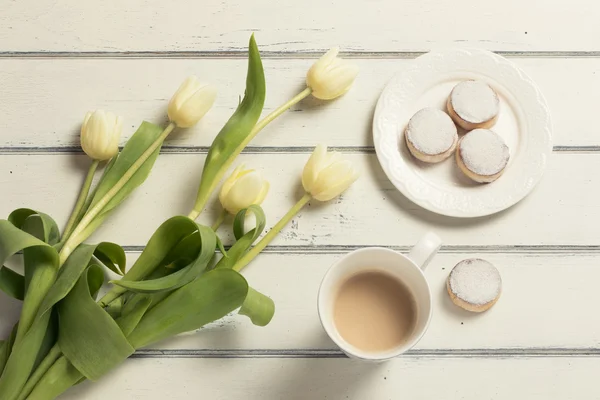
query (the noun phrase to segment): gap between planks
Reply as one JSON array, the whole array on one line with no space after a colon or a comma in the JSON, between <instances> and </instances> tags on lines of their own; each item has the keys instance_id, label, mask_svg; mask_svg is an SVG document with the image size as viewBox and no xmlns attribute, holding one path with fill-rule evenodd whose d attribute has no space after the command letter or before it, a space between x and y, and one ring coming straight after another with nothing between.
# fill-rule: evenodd
<instances>
[{"instance_id":1,"label":"gap between planks","mask_svg":"<svg viewBox=\"0 0 600 400\"><path fill-rule=\"evenodd\" d=\"M339 350L331 349L280 349L222 350L192 349L143 349L137 351L131 358L312 358L316 359L329 358L346 358L345 354ZM400 357L405 358L530 358L534 357L545 358L568 357L600 357L600 348L499 348L497 349L423 349L411 350Z\"/></svg>"},{"instance_id":2,"label":"gap between planks","mask_svg":"<svg viewBox=\"0 0 600 400\"><path fill-rule=\"evenodd\" d=\"M600 245L484 245L480 246L460 245L455 245L451 246L443 246L438 253L443 254L479 253L494 254L518 254L549 255L565 256L589 254L596 254L600 253ZM280 254L344 254L361 248L373 246L378 246L376 243L372 245L340 245L296 246L275 245L266 247L261 253ZM132 245L130 246L122 246L126 253L141 253L145 246ZM400 252L408 252L412 246L382 246Z\"/></svg>"},{"instance_id":3,"label":"gap between planks","mask_svg":"<svg viewBox=\"0 0 600 400\"><path fill-rule=\"evenodd\" d=\"M24 146L4 146L0 148L0 155L23 154L84 154L80 146L60 146L46 147ZM251 147L244 149L242 153L247 154L288 154L311 153L315 147L307 146L285 146L281 147L271 146ZM205 146L170 146L167 144L161 150L161 154L204 154L208 153L209 147ZM553 151L559 153L593 153L600 152L600 146L554 146ZM375 154L375 150L373 146L329 146L328 150L339 151L344 153Z\"/></svg>"},{"instance_id":4,"label":"gap between planks","mask_svg":"<svg viewBox=\"0 0 600 400\"><path fill-rule=\"evenodd\" d=\"M122 51L118 52L90 51L75 52L63 51L28 51L22 52L0 51L0 58L205 58L228 59L245 59L247 55L247 50L225 50L223 51ZM522 58L526 57L535 58L589 58L600 57L600 51L492 51L497 54L510 58L515 57ZM422 51L352 51L340 52L341 56L347 58L380 59L410 59L415 58L428 52L426 49ZM327 49L299 51L290 52L282 51L261 51L261 58L266 59L314 58L321 56Z\"/></svg>"}]
</instances>

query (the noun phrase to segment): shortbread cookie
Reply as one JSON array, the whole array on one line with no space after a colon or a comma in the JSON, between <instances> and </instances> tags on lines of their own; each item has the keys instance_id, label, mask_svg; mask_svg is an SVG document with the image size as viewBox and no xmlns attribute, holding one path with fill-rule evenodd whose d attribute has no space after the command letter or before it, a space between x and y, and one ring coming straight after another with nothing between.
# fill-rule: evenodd
<instances>
[{"instance_id":1,"label":"shortbread cookie","mask_svg":"<svg viewBox=\"0 0 600 400\"><path fill-rule=\"evenodd\" d=\"M448 99L447 104L448 111L453 120L460 126L467 130L471 130L481 128L489 128L493 126L497 119L499 111L499 98L495 91L483 81L469 80L457 84L452 91Z\"/></svg>"},{"instance_id":2,"label":"shortbread cookie","mask_svg":"<svg viewBox=\"0 0 600 400\"><path fill-rule=\"evenodd\" d=\"M454 304L466 310L474 312L482 312L487 310L493 306L497 301L501 293L502 285L502 281L498 270L490 263L482 259L467 259L459 263L453 268L447 280L447 290Z\"/></svg>"},{"instance_id":3,"label":"shortbread cookie","mask_svg":"<svg viewBox=\"0 0 600 400\"><path fill-rule=\"evenodd\" d=\"M505 169L510 158L510 154L509 149L502 138L493 131L485 129L476 129L468 133L460 139L457 147L456 156L457 163L462 172L471 179L480 183L486 183L493 182L501 176Z\"/></svg>"},{"instance_id":4,"label":"shortbread cookie","mask_svg":"<svg viewBox=\"0 0 600 400\"><path fill-rule=\"evenodd\" d=\"M444 112L438 109L432 108L424 108L416 113L410 120L405 132L406 143L411 153L419 160L429 163L436 163L442 161L450 156L455 149L458 139L457 130L451 118Z\"/></svg>"}]
</instances>

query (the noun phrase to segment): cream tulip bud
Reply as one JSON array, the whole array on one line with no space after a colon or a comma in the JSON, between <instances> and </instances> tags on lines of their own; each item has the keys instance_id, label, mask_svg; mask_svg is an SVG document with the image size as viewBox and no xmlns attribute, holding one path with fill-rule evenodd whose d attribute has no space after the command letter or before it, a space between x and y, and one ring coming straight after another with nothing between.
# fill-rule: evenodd
<instances>
[{"instance_id":1,"label":"cream tulip bud","mask_svg":"<svg viewBox=\"0 0 600 400\"><path fill-rule=\"evenodd\" d=\"M97 111L87 113L82 124L80 138L82 148L86 154L94 160L103 161L108 160L117 155L119 150L118 146L122 130L123 123L122 118L110 112L106 112L102 110L95 110Z\"/></svg>"},{"instance_id":2,"label":"cream tulip bud","mask_svg":"<svg viewBox=\"0 0 600 400\"><path fill-rule=\"evenodd\" d=\"M196 76L189 76L181 85L171 99L168 106L168 114L170 121L174 122L179 128L187 128L196 124L208 111L212 106L216 98L216 90L212 85L201 83Z\"/></svg>"},{"instance_id":3,"label":"cream tulip bud","mask_svg":"<svg viewBox=\"0 0 600 400\"><path fill-rule=\"evenodd\" d=\"M323 145L318 145L315 149L304 168L302 176L302 183L305 190L312 195L313 198L320 201L328 201L338 196L348 188L358 178L359 174L348 160L344 160L341 153L337 152L327 152L327 147Z\"/></svg>"},{"instance_id":4,"label":"cream tulip bud","mask_svg":"<svg viewBox=\"0 0 600 400\"><path fill-rule=\"evenodd\" d=\"M250 169L244 169L244 165L239 165L225 181L221 189L219 196L220 201L224 209L228 212L234 215L243 209L255 204L260 205L265 198L269 190L270 185L258 172Z\"/></svg>"},{"instance_id":5,"label":"cream tulip bud","mask_svg":"<svg viewBox=\"0 0 600 400\"><path fill-rule=\"evenodd\" d=\"M359 67L338 57L339 50L337 47L331 49L312 65L307 74L306 83L312 90L312 94L317 98L324 100L328 100L336 98L342 95L349 90L359 72Z\"/></svg>"}]
</instances>

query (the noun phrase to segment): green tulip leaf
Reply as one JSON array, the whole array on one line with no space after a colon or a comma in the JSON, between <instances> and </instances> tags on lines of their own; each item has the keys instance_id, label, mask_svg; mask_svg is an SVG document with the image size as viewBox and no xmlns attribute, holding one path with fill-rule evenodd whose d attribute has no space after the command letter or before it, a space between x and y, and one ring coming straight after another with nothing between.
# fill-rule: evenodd
<instances>
[{"instance_id":1,"label":"green tulip leaf","mask_svg":"<svg viewBox=\"0 0 600 400\"><path fill-rule=\"evenodd\" d=\"M70 255L61 269L55 282L46 296L42 305L40 312L42 313L50 310L53 306L66 297L73 288L92 261L94 257L100 260L112 257L119 259L125 259L124 251L118 245L106 242L96 245L82 244ZM117 254L120 249L121 254Z\"/></svg>"},{"instance_id":2,"label":"green tulip leaf","mask_svg":"<svg viewBox=\"0 0 600 400\"><path fill-rule=\"evenodd\" d=\"M17 397L32 371L34 366L38 359L39 350L42 346L50 321L51 313L45 313L40 317L35 319L33 323L24 336L19 340L15 339L12 351L5 365L4 370L0 379L0 399L11 399Z\"/></svg>"},{"instance_id":3,"label":"green tulip leaf","mask_svg":"<svg viewBox=\"0 0 600 400\"><path fill-rule=\"evenodd\" d=\"M79 382L85 379L81 374L66 357L62 356L57 360L43 376L33 389L31 393L27 396L27 400L47 400L54 399Z\"/></svg>"},{"instance_id":4,"label":"green tulip leaf","mask_svg":"<svg viewBox=\"0 0 600 400\"><path fill-rule=\"evenodd\" d=\"M14 353L19 355L18 359L11 357L7 362L4 373L0 379L0 398L10 398L20 391L36 363L43 354L45 350L44 342L50 327L52 312L52 307L65 298L73 288L95 256L100 259L108 257L104 252L107 248L111 253L111 257L122 258L126 256L115 256L116 246L111 244L89 245L83 245L79 246L70 256L57 274L55 278L43 280L38 286L32 282L31 287L39 290L35 294L45 294L29 328L20 341L15 342ZM0 220L0 249L3 248L3 240L5 231L11 232L15 237L25 233L12 225ZM93 282L101 286L103 281L103 277ZM54 251L58 264L58 255L53 247L47 247ZM21 315L21 324L25 317L24 309ZM51 285L49 289L43 289L42 285ZM29 241L38 240L29 235ZM41 262L37 268L47 265Z\"/></svg>"},{"instance_id":5,"label":"green tulip leaf","mask_svg":"<svg viewBox=\"0 0 600 400\"><path fill-rule=\"evenodd\" d=\"M56 343L58 336L58 315L56 311L52 309L47 327L32 369L34 371L39 365L46 356L51 349Z\"/></svg>"},{"instance_id":6,"label":"green tulip leaf","mask_svg":"<svg viewBox=\"0 0 600 400\"><path fill-rule=\"evenodd\" d=\"M104 282L104 274L99 266L91 265L82 275L68 295L57 305L59 316L59 325L60 333L58 343L63 353L72 365L87 378L93 381L97 380L107 372L121 363L131 355L134 351L117 324L94 300L95 295Z\"/></svg>"},{"instance_id":7,"label":"green tulip leaf","mask_svg":"<svg viewBox=\"0 0 600 400\"><path fill-rule=\"evenodd\" d=\"M2 375L5 366L12 351L12 350L16 336L18 325L18 323L14 325L14 326L8 339L3 342L2 348L0 348L0 375Z\"/></svg>"},{"instance_id":8,"label":"green tulip leaf","mask_svg":"<svg viewBox=\"0 0 600 400\"><path fill-rule=\"evenodd\" d=\"M162 264L172 269L178 269L191 263L198 255L202 246L201 242L199 242L197 233L195 231L183 239L173 247L163 261Z\"/></svg>"},{"instance_id":9,"label":"green tulip leaf","mask_svg":"<svg viewBox=\"0 0 600 400\"><path fill-rule=\"evenodd\" d=\"M9 296L21 301L24 299L25 287L25 280L23 276L6 267L2 267L0 270L0 290Z\"/></svg>"},{"instance_id":10,"label":"green tulip leaf","mask_svg":"<svg viewBox=\"0 0 600 400\"><path fill-rule=\"evenodd\" d=\"M214 257L217 240L214 231L209 227L197 224L197 230L194 234L197 238L197 242L201 244L200 252L197 257L192 263L177 271L163 277L155 279L142 281L131 281L127 280L111 281L113 283L131 291L145 293L151 293L175 289L183 286L189 283L201 275L206 269L210 261Z\"/></svg>"},{"instance_id":11,"label":"green tulip leaf","mask_svg":"<svg viewBox=\"0 0 600 400\"><path fill-rule=\"evenodd\" d=\"M124 304L124 296L121 296L113 301L109 304L105 306L103 306L104 310L114 319L116 319L120 317L122 313L122 309Z\"/></svg>"},{"instance_id":12,"label":"green tulip leaf","mask_svg":"<svg viewBox=\"0 0 600 400\"><path fill-rule=\"evenodd\" d=\"M54 281L58 268L58 254L53 247L5 220L0 220L0 265L4 264L8 258L20 251L23 251L26 264L24 282L24 291L25 295L19 328L19 337L23 336L28 330L31 325L40 305L41 300L47 289ZM15 275L4 271L0 276L3 282L0 287L13 286ZM23 225L28 225L27 221L33 221L37 218L32 214L24 220ZM13 279L12 284L4 282L6 278ZM30 290L25 290L29 282Z\"/></svg>"},{"instance_id":13,"label":"green tulip leaf","mask_svg":"<svg viewBox=\"0 0 600 400\"><path fill-rule=\"evenodd\" d=\"M18 228L28 231L29 233L48 244L53 245L57 244L60 239L60 233L57 224L49 215L33 210L25 208L14 210L9 216L7 220ZM30 225L30 229L24 229L25 222L28 221ZM36 221L34 226L31 221Z\"/></svg>"},{"instance_id":14,"label":"green tulip leaf","mask_svg":"<svg viewBox=\"0 0 600 400\"><path fill-rule=\"evenodd\" d=\"M105 242L99 244L94 254L99 261L106 267L115 273L121 276L125 275L126 261L126 257L125 253L121 247L113 243Z\"/></svg>"},{"instance_id":15,"label":"green tulip leaf","mask_svg":"<svg viewBox=\"0 0 600 400\"><path fill-rule=\"evenodd\" d=\"M0 289L8 295L17 299L23 300L28 287L34 273L38 258L43 259L53 258L51 254L56 252L48 249L59 241L59 231L56 223L49 215L29 209L24 208L13 211L7 219L14 227L19 229L21 233L14 237L0 238L0 242L4 241L6 246L14 245L16 250L9 250L5 256L0 248L0 266L11 256L17 252L24 251L25 273L24 277L5 266L0 267ZM10 236L14 230L7 228L3 230L0 226L0 236ZM25 232L42 242L31 241L32 237L21 234ZM50 245L45 247L41 242ZM34 249L29 252L25 249ZM2 224L7 225L5 220Z\"/></svg>"},{"instance_id":16,"label":"green tulip leaf","mask_svg":"<svg viewBox=\"0 0 600 400\"><path fill-rule=\"evenodd\" d=\"M114 287L101 299L102 306L106 306L127 291L129 283L138 283L144 280L160 267L178 261L173 251L177 247L184 239L186 244L185 258L189 257L193 260L197 257L201 247L200 237L197 233L198 227L195 222L186 217L181 216L177 216L169 219L162 224L155 232L150 239L140 256L122 279L114 283L118 285Z\"/></svg>"},{"instance_id":17,"label":"green tulip leaf","mask_svg":"<svg viewBox=\"0 0 600 400\"><path fill-rule=\"evenodd\" d=\"M128 338L131 344L137 349L174 335L198 329L207 324L223 317L242 305L248 291L248 285L244 277L235 271L223 269L208 272L186 285L176 290L146 313L135 329Z\"/></svg>"},{"instance_id":18,"label":"green tulip leaf","mask_svg":"<svg viewBox=\"0 0 600 400\"><path fill-rule=\"evenodd\" d=\"M8 357L9 351L9 344L8 340L0 340L0 367L2 364L2 360L3 360ZM0 375L2 371L0 368Z\"/></svg>"},{"instance_id":19,"label":"green tulip leaf","mask_svg":"<svg viewBox=\"0 0 600 400\"><path fill-rule=\"evenodd\" d=\"M248 288L248 293L240 310L239 309L239 314L244 315L249 317L254 325L261 326L266 326L273 318L275 311L275 305L272 299L257 291L252 288Z\"/></svg>"},{"instance_id":20,"label":"green tulip leaf","mask_svg":"<svg viewBox=\"0 0 600 400\"><path fill-rule=\"evenodd\" d=\"M148 295L137 297L135 302L130 302L130 306L123 309L123 315L115 320L123 333L126 337L130 335L137 326L146 312L152 304L152 299Z\"/></svg>"},{"instance_id":21,"label":"green tulip leaf","mask_svg":"<svg viewBox=\"0 0 600 400\"><path fill-rule=\"evenodd\" d=\"M266 86L263 67L259 51L253 34L249 44L249 55L245 94L243 99L232 116L215 138L207 155L195 204L194 209L198 213L202 211L208 199L235 158L242 150L245 141L256 124L262 112L266 93Z\"/></svg>"},{"instance_id":22,"label":"green tulip leaf","mask_svg":"<svg viewBox=\"0 0 600 400\"><path fill-rule=\"evenodd\" d=\"M236 262L249 250L251 245L258 239L265 228L266 224L266 217L261 207L257 205L253 205L245 209L239 211L234 220L233 226L234 234L237 240L235 244L227 252L227 256L220 259L214 268L233 268ZM255 215L256 226L248 232L244 234L244 224L248 211Z\"/></svg>"},{"instance_id":23,"label":"green tulip leaf","mask_svg":"<svg viewBox=\"0 0 600 400\"><path fill-rule=\"evenodd\" d=\"M164 131L160 126L144 121L135 133L127 142L122 151L116 156L116 160L104 174L95 191L94 196L90 204L90 208L95 206L125 174L138 159L152 144L160 135ZM146 160L140 168L117 194L111 198L109 202L102 208L102 213L106 213L112 210L124 200L139 186L144 182L149 175L158 155L160 150L160 145L155 152Z\"/></svg>"}]
</instances>

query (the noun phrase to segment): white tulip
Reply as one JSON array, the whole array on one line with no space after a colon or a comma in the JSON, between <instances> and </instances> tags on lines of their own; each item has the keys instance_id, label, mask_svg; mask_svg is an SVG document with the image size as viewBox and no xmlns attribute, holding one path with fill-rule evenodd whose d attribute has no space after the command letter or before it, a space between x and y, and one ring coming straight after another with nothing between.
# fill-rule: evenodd
<instances>
[{"instance_id":1,"label":"white tulip","mask_svg":"<svg viewBox=\"0 0 600 400\"><path fill-rule=\"evenodd\" d=\"M254 204L261 204L265 198L269 190L270 185L258 172L250 169L244 169L244 165L239 165L225 181L220 192L219 197L221 203L224 209L233 215L237 214L240 210L248 207Z\"/></svg>"},{"instance_id":2,"label":"white tulip","mask_svg":"<svg viewBox=\"0 0 600 400\"><path fill-rule=\"evenodd\" d=\"M110 112L106 112L102 110L95 110L97 111L87 113L82 124L80 138L82 148L86 154L94 160L103 161L110 159L118 154L119 149L118 146L122 130L123 121L121 117Z\"/></svg>"},{"instance_id":3,"label":"white tulip","mask_svg":"<svg viewBox=\"0 0 600 400\"><path fill-rule=\"evenodd\" d=\"M312 195L313 198L320 201L328 201L338 196L348 188L358 178L359 174L348 160L344 160L341 153L337 152L327 152L327 147L323 145L318 145L315 149L304 168L302 176L302 183L305 190Z\"/></svg>"},{"instance_id":4,"label":"white tulip","mask_svg":"<svg viewBox=\"0 0 600 400\"><path fill-rule=\"evenodd\" d=\"M324 100L328 100L336 98L340 96L349 90L359 72L359 67L338 57L339 50L337 47L331 49L312 65L307 74L306 83L312 90L312 94L317 98Z\"/></svg>"},{"instance_id":5,"label":"white tulip","mask_svg":"<svg viewBox=\"0 0 600 400\"><path fill-rule=\"evenodd\" d=\"M212 106L216 98L216 89L212 85L201 83L196 76L189 76L181 85L171 99L168 106L168 114L170 121L174 122L179 128L187 128L196 124L208 111Z\"/></svg>"}]
</instances>

